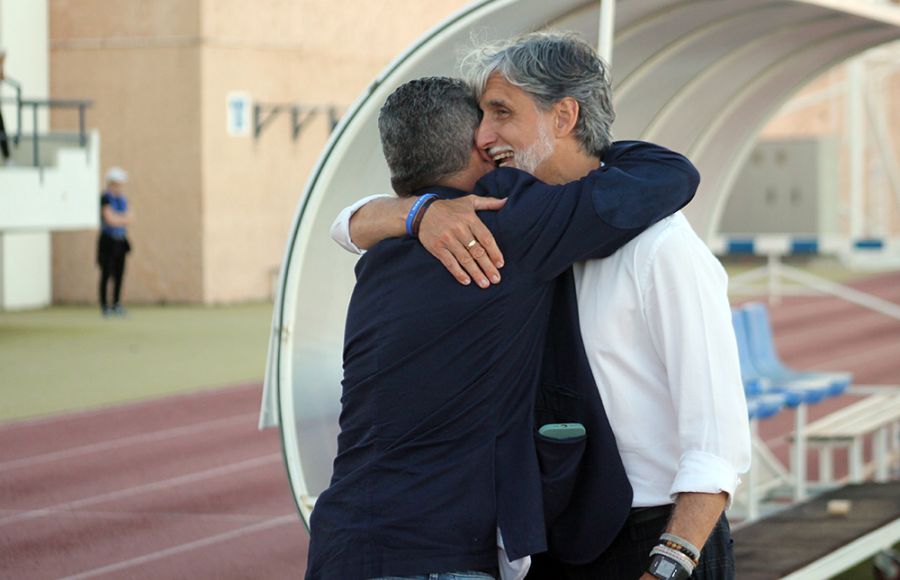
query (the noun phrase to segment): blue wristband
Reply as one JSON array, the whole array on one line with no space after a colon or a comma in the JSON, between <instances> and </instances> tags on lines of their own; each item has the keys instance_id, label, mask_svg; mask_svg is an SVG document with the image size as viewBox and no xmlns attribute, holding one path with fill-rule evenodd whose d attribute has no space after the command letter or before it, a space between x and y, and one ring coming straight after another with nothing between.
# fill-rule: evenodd
<instances>
[{"instance_id":1,"label":"blue wristband","mask_svg":"<svg viewBox=\"0 0 900 580\"><path fill-rule=\"evenodd\" d=\"M438 195L433 193L427 193L420 196L411 207L407 216L405 226L407 235L410 237L415 237L413 230L413 225L416 215L426 201L438 197Z\"/></svg>"}]
</instances>

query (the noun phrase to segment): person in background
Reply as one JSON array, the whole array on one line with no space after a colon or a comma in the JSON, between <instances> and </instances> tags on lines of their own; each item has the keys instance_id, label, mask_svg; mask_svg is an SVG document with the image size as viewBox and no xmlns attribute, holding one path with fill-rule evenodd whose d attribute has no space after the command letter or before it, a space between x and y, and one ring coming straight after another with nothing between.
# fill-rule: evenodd
<instances>
[{"instance_id":1,"label":"person in background","mask_svg":"<svg viewBox=\"0 0 900 580\"><path fill-rule=\"evenodd\" d=\"M102 316L125 316L125 311L121 304L121 291L127 253L130 252L130 246L126 233L126 228L132 221L132 214L129 210L123 187L128 182L128 173L118 167L112 167L106 172L104 190L101 196L101 230L98 242L97 263L100 268L99 297ZM108 299L108 288L111 280L113 287L112 304Z\"/></svg>"}]
</instances>

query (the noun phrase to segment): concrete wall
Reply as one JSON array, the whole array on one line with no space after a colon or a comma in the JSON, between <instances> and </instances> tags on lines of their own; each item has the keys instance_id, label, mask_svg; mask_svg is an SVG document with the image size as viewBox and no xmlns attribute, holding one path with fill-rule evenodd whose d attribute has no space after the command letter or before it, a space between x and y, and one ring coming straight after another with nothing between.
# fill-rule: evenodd
<instances>
[{"instance_id":1,"label":"concrete wall","mask_svg":"<svg viewBox=\"0 0 900 580\"><path fill-rule=\"evenodd\" d=\"M100 150L99 136L93 131L88 137L86 147L82 148L70 143L41 142L40 147L42 165L40 169L31 165L33 138L23 138L18 148L13 148L15 166L0 169L0 232L13 231L41 231L92 228L97 228L99 220L99 203L96 195L98 171L97 156Z\"/></svg>"},{"instance_id":2,"label":"concrete wall","mask_svg":"<svg viewBox=\"0 0 900 580\"><path fill-rule=\"evenodd\" d=\"M854 113L848 101L849 90L848 65L838 66L824 74L799 93L769 122L760 135L761 141L814 137L835 142L834 153L828 161L837 167L836 208L830 227L832 233L847 235L854 229L861 229L861 236L900 236L900 194L896 193L890 179L892 170L900 182L900 108L900 44L895 43L869 51L855 60L861 67L863 100L870 100L871 108L865 105L856 113L863 144L859 167L862 189L859 211L863 213L861 227L853 224L853 201L850 192L853 186L851 179L853 154L851 139ZM875 133L876 125L880 127L891 142L887 149L882 149ZM876 118L883 113L884 119Z\"/></svg>"},{"instance_id":3,"label":"concrete wall","mask_svg":"<svg viewBox=\"0 0 900 580\"><path fill-rule=\"evenodd\" d=\"M226 129L227 95L235 90L247 93L254 102L272 103L335 104L342 112L390 60L429 28L468 2L463 0L428 3L417 0L389 0L367 3L337 3L324 0L116 0L50 0L52 96L94 99L88 125L100 128L104 143L102 166L121 165L132 174L126 191L137 215L129 234L135 248L129 262L125 286L127 301L229 302L270 298L299 193L330 132L325 118L313 119L297 141L292 140L289 114L277 117L259 138L229 135ZM96 271L92 264L96 232L54 234L54 299L61 302L95 301Z\"/></svg>"},{"instance_id":4,"label":"concrete wall","mask_svg":"<svg viewBox=\"0 0 900 580\"><path fill-rule=\"evenodd\" d=\"M7 232L0 234L0 310L12 310L38 308L48 305L51 299L50 266L50 233L39 231L37 232Z\"/></svg>"},{"instance_id":5,"label":"concrete wall","mask_svg":"<svg viewBox=\"0 0 900 580\"><path fill-rule=\"evenodd\" d=\"M128 263L124 292L130 301L201 301L203 296L202 265L202 199L200 95L201 91L199 1L187 0L119 0L51 0L51 88L54 98L89 98L95 103L88 116L88 125L99 129L104 142L100 171L117 164L128 171L131 177L125 191L136 218L128 233L134 249ZM97 270L95 264L96 231L54 234L54 299L58 302L96 302ZM71 128L74 118L53 117L55 128Z\"/></svg>"},{"instance_id":6,"label":"concrete wall","mask_svg":"<svg viewBox=\"0 0 900 580\"><path fill-rule=\"evenodd\" d=\"M231 91L245 91L255 103L334 104L342 111L353 102L382 68L420 34L466 2L423 3L412 0L393 0L360 4L310 0L260 0L251 4L238 0L203 0L203 206L204 302L216 302L270 298L298 197L331 129L324 115L311 120L297 140L292 140L290 115L277 116L257 140L251 136L233 137L226 133L226 98Z\"/></svg>"}]
</instances>

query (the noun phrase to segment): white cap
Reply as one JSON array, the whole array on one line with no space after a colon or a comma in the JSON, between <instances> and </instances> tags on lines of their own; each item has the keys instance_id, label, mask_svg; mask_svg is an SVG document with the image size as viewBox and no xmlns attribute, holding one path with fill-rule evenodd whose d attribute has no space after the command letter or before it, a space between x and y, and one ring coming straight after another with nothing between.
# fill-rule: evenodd
<instances>
[{"instance_id":1,"label":"white cap","mask_svg":"<svg viewBox=\"0 0 900 580\"><path fill-rule=\"evenodd\" d=\"M106 173L105 178L107 183L113 182L122 183L127 183L128 179L128 173L120 167L111 167Z\"/></svg>"}]
</instances>

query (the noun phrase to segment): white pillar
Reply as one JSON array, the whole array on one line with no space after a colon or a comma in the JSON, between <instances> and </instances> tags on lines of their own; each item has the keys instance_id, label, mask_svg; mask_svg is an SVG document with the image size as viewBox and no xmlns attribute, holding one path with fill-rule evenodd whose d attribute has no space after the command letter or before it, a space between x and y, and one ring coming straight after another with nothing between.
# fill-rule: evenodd
<instances>
[{"instance_id":1,"label":"white pillar","mask_svg":"<svg viewBox=\"0 0 900 580\"><path fill-rule=\"evenodd\" d=\"M865 73L864 65L860 59L855 59L847 67L848 96L847 101L847 126L849 138L849 171L850 175L849 186L849 214L850 236L853 240L865 236L865 190L866 146L864 96Z\"/></svg>"},{"instance_id":2,"label":"white pillar","mask_svg":"<svg viewBox=\"0 0 900 580\"><path fill-rule=\"evenodd\" d=\"M792 465L792 474L794 478L795 487L794 492L794 498L799 501L805 499L806 495L807 473L807 450L805 430L807 417L807 406L805 402L797 406L795 417L795 432Z\"/></svg>"},{"instance_id":3,"label":"white pillar","mask_svg":"<svg viewBox=\"0 0 900 580\"><path fill-rule=\"evenodd\" d=\"M52 295L51 270L51 241L49 232L0 232L0 310L13 310L46 307L51 303Z\"/></svg>"},{"instance_id":4,"label":"white pillar","mask_svg":"<svg viewBox=\"0 0 900 580\"><path fill-rule=\"evenodd\" d=\"M611 69L612 66L613 48L615 29L615 14L616 0L601 0L598 39L598 51L600 55L606 62Z\"/></svg>"}]
</instances>

